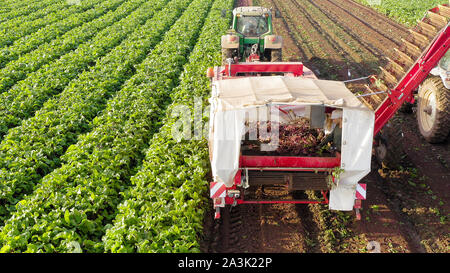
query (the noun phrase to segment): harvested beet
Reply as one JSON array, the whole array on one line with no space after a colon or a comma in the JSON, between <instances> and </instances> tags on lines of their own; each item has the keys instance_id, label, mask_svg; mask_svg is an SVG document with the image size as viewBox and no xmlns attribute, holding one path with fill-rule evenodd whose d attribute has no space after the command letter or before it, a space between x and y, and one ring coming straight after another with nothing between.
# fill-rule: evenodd
<instances>
[{"instance_id":1,"label":"harvested beet","mask_svg":"<svg viewBox=\"0 0 450 273\"><path fill-rule=\"evenodd\" d=\"M309 119L304 118L300 118L287 124L276 123L279 127L279 141L278 145L274 147L275 151L267 152L261 150L261 144L269 144L273 136L276 132L271 128L276 124L270 121L266 123L258 122L253 122L248 124L248 132L243 143L242 150L248 153L268 154L310 156L323 154L322 152L326 151L326 147L320 147L320 143L324 139L325 135L322 129L311 129ZM260 127L264 132L264 125L267 125L266 133L260 136ZM257 140L250 140L249 136L257 136Z\"/></svg>"}]
</instances>

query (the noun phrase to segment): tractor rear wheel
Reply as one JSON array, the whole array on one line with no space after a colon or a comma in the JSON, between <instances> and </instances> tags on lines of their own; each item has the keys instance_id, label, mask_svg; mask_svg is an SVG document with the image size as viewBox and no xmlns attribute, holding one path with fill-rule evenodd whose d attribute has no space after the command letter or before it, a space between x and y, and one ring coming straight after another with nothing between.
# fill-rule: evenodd
<instances>
[{"instance_id":1,"label":"tractor rear wheel","mask_svg":"<svg viewBox=\"0 0 450 273\"><path fill-rule=\"evenodd\" d=\"M279 49L272 49L271 52L271 62L281 62L282 60L282 50L281 48Z\"/></svg>"},{"instance_id":2,"label":"tractor rear wheel","mask_svg":"<svg viewBox=\"0 0 450 273\"><path fill-rule=\"evenodd\" d=\"M232 58L233 49L222 48L222 65L226 65L228 64L227 60L231 58Z\"/></svg>"},{"instance_id":3,"label":"tractor rear wheel","mask_svg":"<svg viewBox=\"0 0 450 273\"><path fill-rule=\"evenodd\" d=\"M440 77L430 77L424 81L418 92L417 109L417 118L419 130L427 142L434 143L439 143L445 141L449 135L450 127L450 91L444 85Z\"/></svg>"}]
</instances>

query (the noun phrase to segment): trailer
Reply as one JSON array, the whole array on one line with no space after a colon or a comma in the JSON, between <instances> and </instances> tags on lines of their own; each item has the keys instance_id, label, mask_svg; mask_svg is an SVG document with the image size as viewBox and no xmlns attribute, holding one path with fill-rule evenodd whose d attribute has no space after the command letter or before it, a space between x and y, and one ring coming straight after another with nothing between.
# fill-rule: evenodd
<instances>
[{"instance_id":1,"label":"trailer","mask_svg":"<svg viewBox=\"0 0 450 273\"><path fill-rule=\"evenodd\" d=\"M360 219L361 200L366 198L366 184L360 182L370 171L372 151L375 150L378 155L386 155L390 149L378 136L388 122L405 102L414 103L416 92L428 77L432 77L432 70L439 66L450 45L450 31L448 21L450 10L446 4L429 11L400 49L395 49L396 54L385 68L380 67L380 75L370 77L370 84L366 85L362 95L354 95L343 82L319 80L312 71L299 62L251 62L241 63L231 60L225 65L208 69L207 74L211 81L209 149L213 180L210 184L210 196L213 200L216 218L220 218L220 209L228 205L290 203L298 204L317 203L328 204L330 210L349 211L355 209L357 219ZM309 127L334 136L328 144L335 149L324 157L319 154L305 155L300 154L292 155L274 153L279 145L272 130L299 118L307 120ZM272 199L252 199L249 193L252 188L280 185L289 191L315 190L322 193L322 200ZM427 123L438 122L448 119L448 103L437 109L435 100L419 97L418 121ZM258 133L266 134L266 143L260 145L260 152L247 153L242 145L250 134L248 125L253 122L264 129ZM442 126L438 135L448 134L448 125ZM424 113L435 118L420 118ZM444 82L450 80L445 72ZM267 124L273 126L268 130ZM329 129L330 123L335 125Z\"/></svg>"}]
</instances>

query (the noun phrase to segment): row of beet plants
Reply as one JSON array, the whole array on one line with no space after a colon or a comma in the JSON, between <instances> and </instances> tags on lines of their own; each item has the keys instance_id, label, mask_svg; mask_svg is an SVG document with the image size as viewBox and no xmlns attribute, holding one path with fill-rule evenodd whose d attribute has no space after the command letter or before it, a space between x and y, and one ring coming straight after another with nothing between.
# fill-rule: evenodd
<instances>
[{"instance_id":1,"label":"row of beet plants","mask_svg":"<svg viewBox=\"0 0 450 273\"><path fill-rule=\"evenodd\" d=\"M40 46L35 50L21 56L17 59L8 63L4 68L0 70L0 93L4 92L18 81L23 79L30 73L35 71L44 65L74 49L79 45L87 41L104 28L126 16L131 11L122 9L119 11L114 10L124 2L123 0L113 0L104 2L94 10L94 14L92 19L96 19L71 30L60 37Z\"/></svg>"},{"instance_id":2,"label":"row of beet plants","mask_svg":"<svg viewBox=\"0 0 450 273\"><path fill-rule=\"evenodd\" d=\"M74 7L65 19L56 22L40 29L36 32L18 39L12 45L0 49L0 68L2 68L10 61L17 59L19 56L29 52L44 43L48 42L61 35L73 28L79 26L87 21L92 20L91 14L95 14L95 11L89 8L96 9L96 5L104 0L91 0L83 2L83 6L79 5L75 5Z\"/></svg>"},{"instance_id":3,"label":"row of beet plants","mask_svg":"<svg viewBox=\"0 0 450 273\"><path fill-rule=\"evenodd\" d=\"M148 1L120 26L126 32L135 31L117 47L100 60L90 70L83 73L66 87L63 92L46 102L42 108L31 118L25 121L18 127L12 129L0 144L0 203L4 204L0 208L0 223L14 210L14 205L33 190L35 184L45 175L60 166L60 158L68 146L76 142L77 136L90 128L89 124L96 115L106 107L106 102L134 72L134 64L141 62L161 38L162 34L173 24L183 8L184 1L178 0L170 3L166 8L155 13L153 19L148 20L144 25L139 26L139 22L152 14L166 4L168 0L160 0L156 1ZM175 9L172 13L167 13L169 8ZM116 37L117 32L109 34Z\"/></svg>"},{"instance_id":4,"label":"row of beet plants","mask_svg":"<svg viewBox=\"0 0 450 273\"><path fill-rule=\"evenodd\" d=\"M18 125L24 119L28 118L37 110L42 106L45 101L62 91L68 83L90 66L95 65L97 59L105 55L131 33L137 25L144 23L152 14L154 8L148 7L151 3L146 3L145 12L141 7L126 17L105 28L89 41L80 45L77 49L68 53L49 65L44 66L35 72L30 74L27 78L19 82L8 90L0 94L0 139L7 133L9 129ZM140 6L148 0L129 0L115 11L119 14L128 13Z\"/></svg>"},{"instance_id":5,"label":"row of beet plants","mask_svg":"<svg viewBox=\"0 0 450 273\"><path fill-rule=\"evenodd\" d=\"M134 171L135 166L142 158L141 151L145 148L152 133L158 126L158 119L164 111L163 106L168 98L171 90L176 86L187 56L194 45L212 0L191 0L174 0L183 5L177 9L188 6L183 14L165 35L163 40L137 68L137 72L109 102L103 114L94 119L92 132L79 136L77 144L70 146L63 158L63 165L44 178L33 193L17 204L17 209L6 222L0 233L0 243L3 252L20 251L35 252L39 251L48 252L56 251L61 252L102 252L104 248L101 239L108 225L115 216L116 207L121 199L119 193L127 186L126 181ZM161 21L178 10L173 7L160 16Z\"/></svg>"},{"instance_id":6,"label":"row of beet plants","mask_svg":"<svg viewBox=\"0 0 450 273\"><path fill-rule=\"evenodd\" d=\"M206 176L209 171L208 150L205 140L197 140L177 142L172 135L172 129L178 118L170 116L175 109L181 106L190 108L185 112L193 114L194 97L202 97L205 102L210 92L209 85L209 79L205 77L205 72L208 67L220 64L220 38L229 26L229 19L221 17L220 10L225 9L231 9L234 1L216 1L211 13L205 25L199 42L193 52L182 76L180 85L174 90L172 98L173 103L168 107L162 128L152 138L142 166L136 175L131 178L132 186L123 194L124 200L118 207L118 214L103 239L106 252L199 252L199 234L202 230L202 226L206 200L204 194L207 188Z\"/></svg>"},{"instance_id":7,"label":"row of beet plants","mask_svg":"<svg viewBox=\"0 0 450 273\"><path fill-rule=\"evenodd\" d=\"M47 12L46 7L65 1L63 2L69 3L65 0L48 0L44 1L36 0L31 2L27 1L19 1L21 2L14 1L10 1L14 3L2 3L6 6L2 6L0 10L0 23L13 19L19 19L23 21L28 21L36 19L44 16L49 13Z\"/></svg>"},{"instance_id":8,"label":"row of beet plants","mask_svg":"<svg viewBox=\"0 0 450 273\"><path fill-rule=\"evenodd\" d=\"M37 14L45 14L43 17L28 21L24 18L20 18L8 20L0 24L0 47L11 44L15 40L19 38L34 32L46 25L53 23L64 18L68 15L67 11L70 10L76 11L76 7L72 5L68 5L66 1L62 1L46 6L46 7L35 12Z\"/></svg>"}]
</instances>

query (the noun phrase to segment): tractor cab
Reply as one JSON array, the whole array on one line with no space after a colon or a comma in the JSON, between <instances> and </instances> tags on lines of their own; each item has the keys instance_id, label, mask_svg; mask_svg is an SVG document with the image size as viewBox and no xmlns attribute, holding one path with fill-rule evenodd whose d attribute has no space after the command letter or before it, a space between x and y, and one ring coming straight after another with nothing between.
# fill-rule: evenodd
<instances>
[{"instance_id":1,"label":"tractor cab","mask_svg":"<svg viewBox=\"0 0 450 273\"><path fill-rule=\"evenodd\" d=\"M247 8L247 9L240 8L233 11L233 28L237 33L241 34L244 39L244 44L254 44L254 41L251 41L252 38L256 39L266 34L272 34L271 14L270 10L263 8L257 9L253 11Z\"/></svg>"},{"instance_id":2,"label":"tractor cab","mask_svg":"<svg viewBox=\"0 0 450 273\"><path fill-rule=\"evenodd\" d=\"M252 7L238 7L233 10L233 22L231 27L227 34L222 37L223 64L242 62L262 61L271 62L277 62L281 61L282 38L273 34L272 17L272 11L267 8L250 6Z\"/></svg>"}]
</instances>

